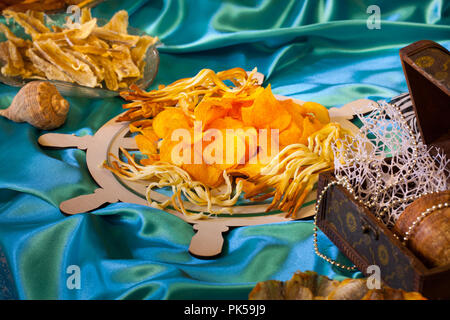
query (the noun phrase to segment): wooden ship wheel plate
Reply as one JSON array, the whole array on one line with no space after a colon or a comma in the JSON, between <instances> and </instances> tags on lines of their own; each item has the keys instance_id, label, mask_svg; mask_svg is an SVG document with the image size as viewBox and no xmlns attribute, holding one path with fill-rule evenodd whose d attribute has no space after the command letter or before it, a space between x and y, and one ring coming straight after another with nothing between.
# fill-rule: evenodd
<instances>
[{"instance_id":1,"label":"wooden ship wheel plate","mask_svg":"<svg viewBox=\"0 0 450 320\"><path fill-rule=\"evenodd\" d=\"M91 175L99 187L92 194L80 195L62 202L59 207L62 212L69 215L88 212L108 203L122 202L147 205L146 192L147 185L145 181L129 181L116 176L109 170L101 166L105 162L110 163L114 160L113 156L120 157L120 148L130 151L138 150L134 139L131 135L129 129L129 122L117 122L119 115L106 122L94 135L77 136L68 134L48 133L39 137L38 142L41 146L61 148L77 148L86 151L86 163ZM191 224L196 232L190 243L189 252L196 256L203 257L212 257L221 253L224 239L222 233L233 227L274 223L294 220L309 217L314 214L314 206L316 195L311 191L304 204L294 218L286 217L286 213L278 211L264 213L269 203L246 204L233 206L233 214L214 216L206 219L194 220L173 209L167 208L165 211L178 217ZM331 121L339 123L345 128L354 132L359 131L357 127L350 122L354 115L354 110L361 112L368 112L374 109L377 104L373 101L364 99L351 102L340 108L333 108L329 109ZM163 192L153 191L149 195L152 201L163 202L170 197ZM197 212L205 211L205 207L195 205L185 201L184 206L188 211ZM275 96L280 100L291 98L280 96ZM293 99L297 103L304 103L298 100Z\"/></svg>"}]
</instances>

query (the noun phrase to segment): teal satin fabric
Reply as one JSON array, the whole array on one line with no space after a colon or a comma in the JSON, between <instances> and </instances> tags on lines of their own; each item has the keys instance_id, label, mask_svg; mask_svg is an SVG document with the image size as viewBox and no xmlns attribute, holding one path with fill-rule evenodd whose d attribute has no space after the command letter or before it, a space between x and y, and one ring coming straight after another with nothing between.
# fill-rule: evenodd
<instances>
[{"instance_id":1,"label":"teal satin fabric","mask_svg":"<svg viewBox=\"0 0 450 320\"><path fill-rule=\"evenodd\" d=\"M31 299L247 299L249 292L257 282L271 279L288 280L296 270L312 270L336 279L362 276L359 272L350 273L331 266L316 256L313 250L313 224L311 220L234 228L225 234L224 250L221 256L207 260L195 258L187 252L194 231L191 226L173 215L148 207L122 203L111 204L91 213L65 217L58 209L59 203L77 195L92 193L97 187L87 170L84 151L73 149L54 150L41 148L36 141L43 132L25 124L19 124L0 118L0 285L0 298ZM218 71L234 67L242 67L250 70L255 67L266 76L265 84L271 84L275 93L318 102L330 107L339 106L359 98L388 99L407 90L398 54L399 49L417 40L430 39L450 48L450 2L441 0L413 1L320 0L316 1L289 1L247 0L243 1L177 0L130 1L108 0L92 10L95 16L109 18L116 10L125 9L130 13L130 24L160 38L163 44L160 48L161 61L158 75L152 87L195 75L203 67ZM122 111L120 98L100 99L68 98L71 105L67 122L53 133L92 134L108 120ZM343 263L350 263L324 235L319 232L320 251ZM382 22L379 30L367 28L367 7L373 4L380 6ZM72 265L79 266L81 273L80 289L69 289L67 268ZM19 89L0 84L0 107L7 107Z\"/></svg>"}]
</instances>

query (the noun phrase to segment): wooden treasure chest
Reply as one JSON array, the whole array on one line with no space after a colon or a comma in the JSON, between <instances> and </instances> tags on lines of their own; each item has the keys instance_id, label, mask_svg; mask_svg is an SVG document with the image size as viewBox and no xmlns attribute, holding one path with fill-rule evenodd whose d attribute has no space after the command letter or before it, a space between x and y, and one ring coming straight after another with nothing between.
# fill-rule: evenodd
<instances>
[{"instance_id":1,"label":"wooden treasure chest","mask_svg":"<svg viewBox=\"0 0 450 320\"><path fill-rule=\"evenodd\" d=\"M337 179L332 171L320 174L318 186L318 196L323 195L317 209L316 224L330 239L354 264L360 271L369 277L368 266L375 265L379 267L382 281L389 286L410 291L416 291L430 299L450 299L450 265L430 266L419 255L409 248L395 232L393 228L389 228L366 206L355 200L354 196L340 184L328 185ZM400 56L409 92L398 99L411 104L414 111L421 138L424 144L438 148L450 159L450 56L447 50L435 42L422 40L400 49ZM450 233L450 230L446 230L447 237ZM450 250L447 246L444 250ZM322 192L327 185L326 191Z\"/></svg>"}]
</instances>

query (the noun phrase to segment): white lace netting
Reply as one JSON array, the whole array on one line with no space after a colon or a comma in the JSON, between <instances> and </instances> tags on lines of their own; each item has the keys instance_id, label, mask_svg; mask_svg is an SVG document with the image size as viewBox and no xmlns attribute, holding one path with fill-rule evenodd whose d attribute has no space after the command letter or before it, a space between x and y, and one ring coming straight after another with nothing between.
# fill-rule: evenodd
<instances>
[{"instance_id":1,"label":"white lace netting","mask_svg":"<svg viewBox=\"0 0 450 320\"><path fill-rule=\"evenodd\" d=\"M380 107L365 116L356 110L357 116L362 123L359 135L341 140L332 147L335 157L335 176L339 179L346 177L358 199L370 207L371 211L383 221L388 227L392 227L399 216L410 203L425 193L430 193L448 190L449 172L446 166L448 161L445 155L434 148L427 147L422 141L418 130L415 116L407 115L401 112L400 108L384 101L378 101Z\"/></svg>"}]
</instances>

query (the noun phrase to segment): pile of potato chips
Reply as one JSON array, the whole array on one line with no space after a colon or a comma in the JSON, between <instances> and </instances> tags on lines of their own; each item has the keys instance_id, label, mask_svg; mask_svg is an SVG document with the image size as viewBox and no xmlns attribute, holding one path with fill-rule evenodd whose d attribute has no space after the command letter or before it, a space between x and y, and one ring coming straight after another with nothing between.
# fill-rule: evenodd
<instances>
[{"instance_id":1,"label":"pile of potato chips","mask_svg":"<svg viewBox=\"0 0 450 320\"><path fill-rule=\"evenodd\" d=\"M6 36L7 41L0 43L0 59L5 63L0 72L5 76L12 77L20 77L24 79L45 79L69 82L88 87L104 87L103 82L108 90L116 91L127 88L132 84L143 77L146 51L159 39L146 35L140 36L128 34L128 13L123 10L116 13L108 23L100 27L96 19L91 16L90 9L82 9L79 23L68 20L64 27L53 26L48 28L45 23L45 17L42 12L30 11L23 13L4 9L3 14L7 19L13 18L32 39L24 39L14 35L6 25L0 23L0 31Z\"/></svg>"},{"instance_id":2,"label":"pile of potato chips","mask_svg":"<svg viewBox=\"0 0 450 320\"><path fill-rule=\"evenodd\" d=\"M235 177L250 200L263 200L275 196L270 208L277 207L291 214L300 207L316 182L319 172L331 169L333 165L331 143L348 133L335 123L331 123L327 109L318 103L310 102L298 104L291 99L279 100L273 95L270 85L265 88L258 84L253 77L255 70L249 74L239 67L216 73L208 69L201 70L195 77L183 79L149 92L134 88L130 91L121 92L122 97L133 102L123 105L127 110L118 121L130 121L130 131L139 133L134 137L140 152L147 156L132 168L128 165L115 164L112 171L129 179L148 171L139 166L157 169L159 164L173 164L187 172L192 179L201 183L212 190L224 184L229 177ZM261 136L273 131L277 132L274 149L271 136ZM181 141L178 132L185 132L191 138ZM256 143L256 147L252 148L251 143ZM279 162L271 161L278 157ZM230 129L233 136L229 139ZM265 169L268 173L261 175ZM229 154L233 155L230 162Z\"/></svg>"},{"instance_id":3,"label":"pile of potato chips","mask_svg":"<svg viewBox=\"0 0 450 320\"><path fill-rule=\"evenodd\" d=\"M203 98L194 111L194 118L189 117L179 108L167 108L161 112L153 119L152 127L144 127L136 138L139 149L153 160L159 156L159 160L175 164L172 151L180 142L172 139L173 131L182 128L193 133L195 120L202 123L201 131L202 141L196 141L192 135L191 158L179 165L191 175L195 180L203 182L206 186L217 187L224 182L222 174L224 170L234 174L242 174L249 177L257 174L263 166L269 162L270 158L276 155L270 151L261 148L271 148L270 135L266 136L268 140L263 144L258 144L264 140L260 136L260 129L267 129L266 133L270 134L271 129L278 129L278 148L281 149L293 143L300 143L307 144L307 138L313 133L321 129L329 120L327 110L323 107L312 110L296 104L291 100L279 101L273 96L270 86L265 89L261 87L249 98L242 99L229 97L221 98L211 97ZM207 158L208 148L212 148L212 142L223 147L220 161L213 163ZM223 141L218 142L213 139L204 139L205 135L214 130L218 130ZM193 159L195 152L201 152L201 163L196 163ZM227 144L227 132L232 132L234 141ZM320 122L315 114L324 115L324 123ZM252 141L258 143L257 147L252 149L250 145ZM232 153L232 162L225 158ZM224 148L232 148L231 152ZM143 125L142 122L133 125Z\"/></svg>"}]
</instances>

